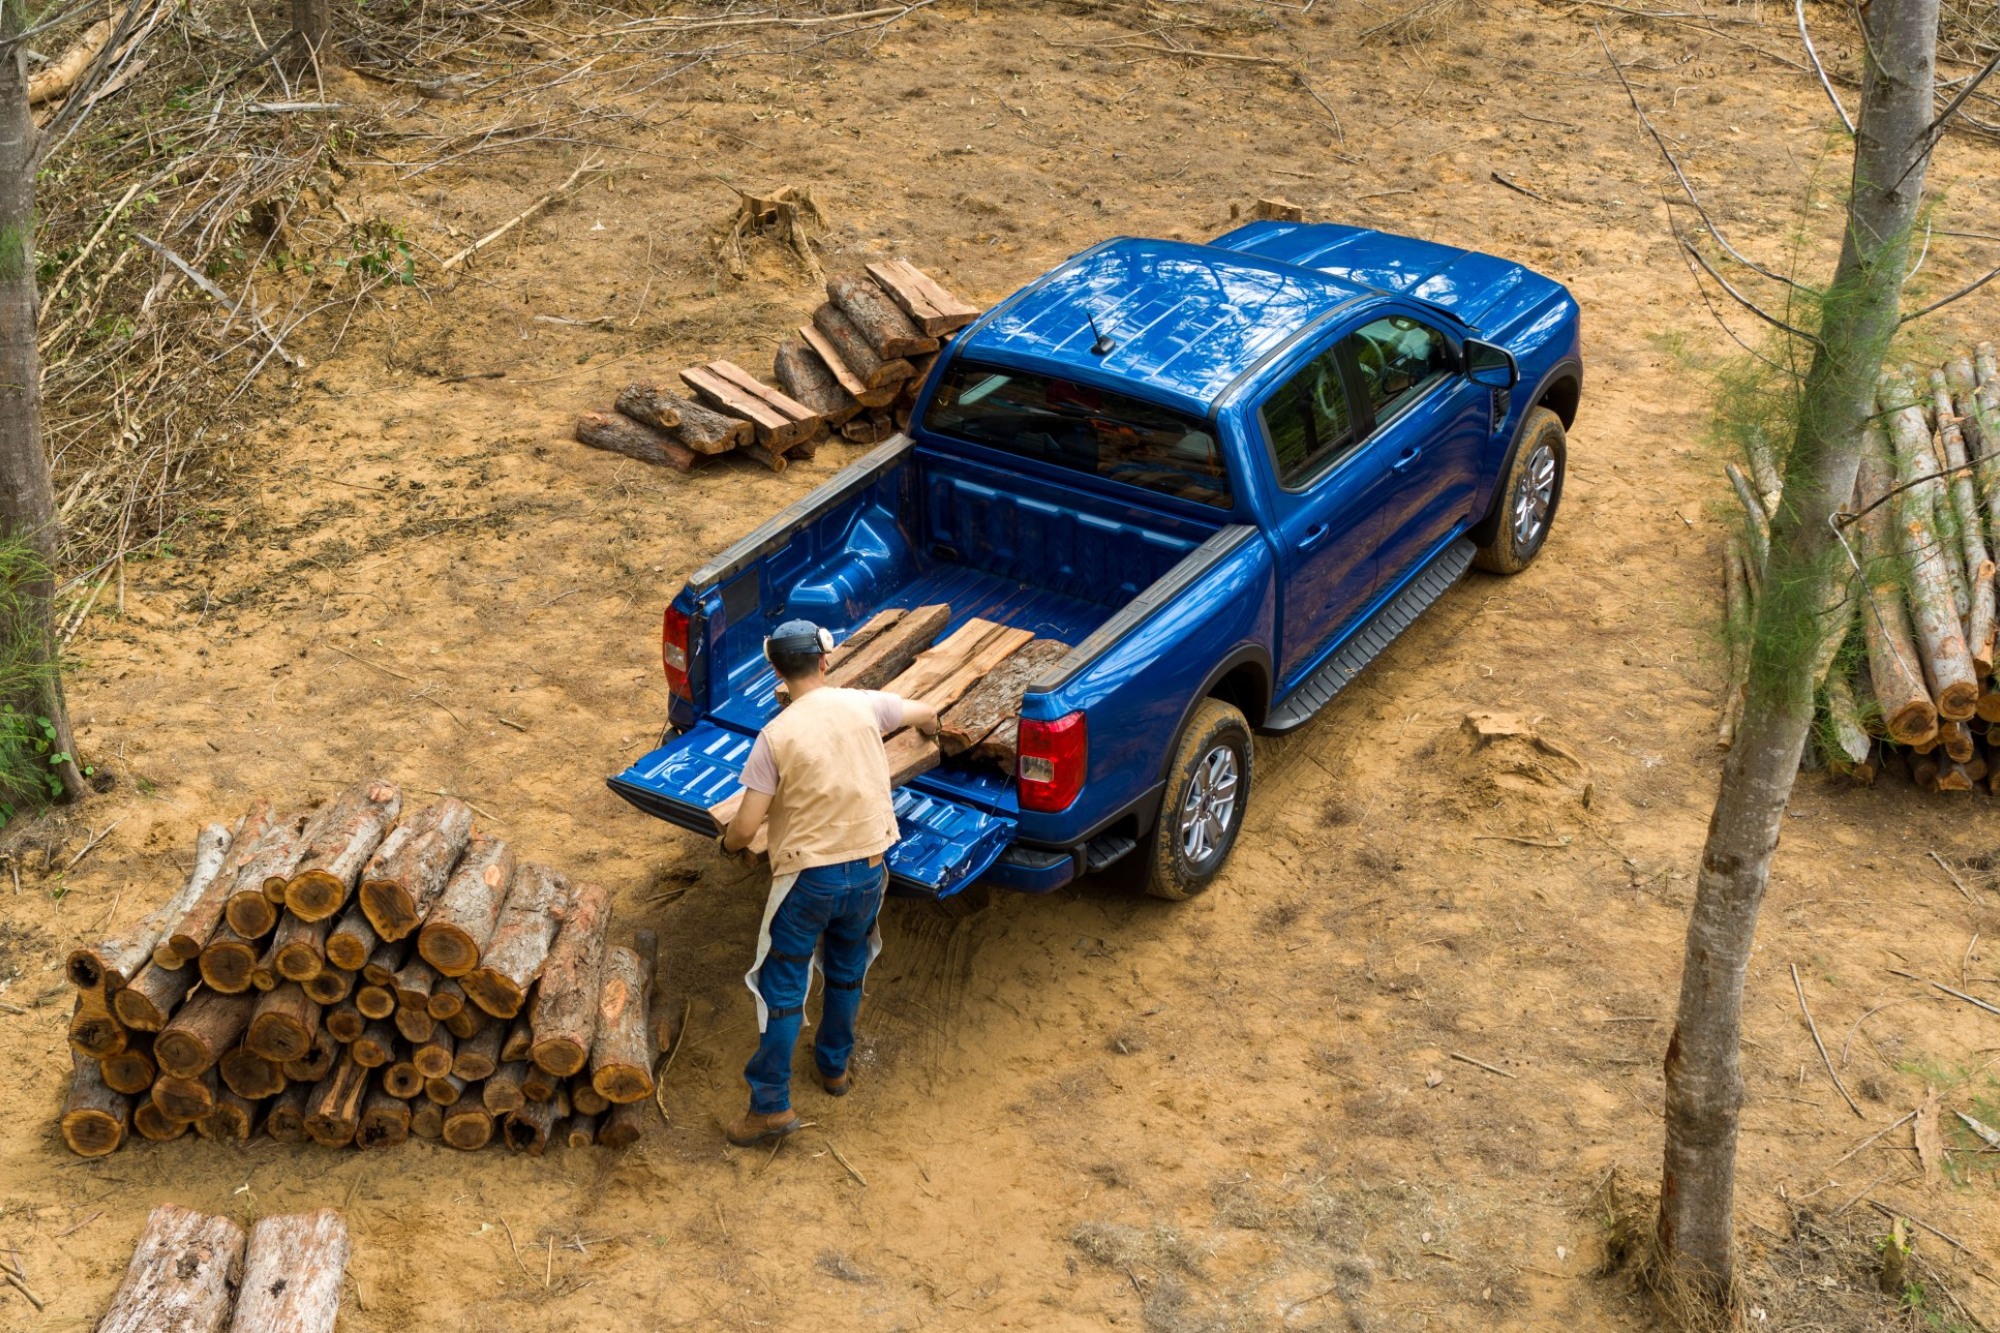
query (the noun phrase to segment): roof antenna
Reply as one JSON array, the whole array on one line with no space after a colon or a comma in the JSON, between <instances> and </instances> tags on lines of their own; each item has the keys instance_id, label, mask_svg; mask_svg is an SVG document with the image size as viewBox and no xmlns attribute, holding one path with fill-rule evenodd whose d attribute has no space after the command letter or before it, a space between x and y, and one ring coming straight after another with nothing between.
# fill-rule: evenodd
<instances>
[{"instance_id":1,"label":"roof antenna","mask_svg":"<svg viewBox=\"0 0 2000 1333\"><path fill-rule=\"evenodd\" d=\"M1086 318L1095 337L1094 341L1090 349L1093 355L1101 357L1106 355L1115 349L1116 343L1101 331L1097 325L1093 315L1086 310Z\"/></svg>"}]
</instances>

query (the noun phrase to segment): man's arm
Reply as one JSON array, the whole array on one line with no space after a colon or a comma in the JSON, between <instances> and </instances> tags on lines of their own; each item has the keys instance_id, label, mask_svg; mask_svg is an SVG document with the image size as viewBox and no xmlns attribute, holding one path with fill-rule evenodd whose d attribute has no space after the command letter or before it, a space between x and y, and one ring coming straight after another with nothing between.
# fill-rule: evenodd
<instances>
[{"instance_id":1,"label":"man's arm","mask_svg":"<svg viewBox=\"0 0 2000 1333\"><path fill-rule=\"evenodd\" d=\"M899 699L901 706L901 726L914 727L921 735L936 736L940 730L939 715L935 707L919 700Z\"/></svg>"},{"instance_id":2,"label":"man's arm","mask_svg":"<svg viewBox=\"0 0 2000 1333\"><path fill-rule=\"evenodd\" d=\"M723 850L733 855L747 847L760 827L764 822L773 798L771 794L745 788L742 799L722 839Z\"/></svg>"}]
</instances>

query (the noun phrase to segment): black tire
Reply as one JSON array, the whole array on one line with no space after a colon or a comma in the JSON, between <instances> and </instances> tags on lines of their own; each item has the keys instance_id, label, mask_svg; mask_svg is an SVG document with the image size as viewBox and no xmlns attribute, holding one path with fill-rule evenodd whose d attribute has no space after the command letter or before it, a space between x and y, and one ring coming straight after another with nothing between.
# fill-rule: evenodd
<instances>
[{"instance_id":1,"label":"black tire","mask_svg":"<svg viewBox=\"0 0 2000 1333\"><path fill-rule=\"evenodd\" d=\"M1545 544L1560 503L1566 470L1566 434L1560 418L1548 408L1533 407L1523 425L1520 442L1495 497L1495 511L1477 536L1484 539L1473 560L1480 568L1503 575L1517 574L1531 563Z\"/></svg>"},{"instance_id":2,"label":"black tire","mask_svg":"<svg viewBox=\"0 0 2000 1333\"><path fill-rule=\"evenodd\" d=\"M1128 857L1134 871L1143 871L1143 886L1148 895L1181 902L1205 891L1220 871L1242 826L1251 788L1254 750L1250 726L1239 709L1216 698L1202 699L1186 723L1169 770L1166 793L1156 824ZM1196 806L1205 799L1211 802L1210 815L1197 834L1189 822ZM1225 778L1229 783L1225 808L1217 815L1215 807L1224 803L1215 794Z\"/></svg>"}]
</instances>

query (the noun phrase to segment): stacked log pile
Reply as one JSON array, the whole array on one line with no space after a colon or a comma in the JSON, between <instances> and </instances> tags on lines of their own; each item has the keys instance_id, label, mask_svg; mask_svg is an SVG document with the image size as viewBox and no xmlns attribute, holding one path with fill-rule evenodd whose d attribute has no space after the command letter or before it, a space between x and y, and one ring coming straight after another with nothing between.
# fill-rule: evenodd
<instances>
[{"instance_id":1,"label":"stacked log pile","mask_svg":"<svg viewBox=\"0 0 2000 1333\"><path fill-rule=\"evenodd\" d=\"M2000 547L2000 370L1992 343L1981 343L1971 357L1958 357L1924 375L1906 368L1880 377L1875 418L1866 431L1856 489L1840 530L1851 560L1822 617L1812 662L1819 699L1817 746L1830 772L1866 786L1884 772L1900 772L1930 791L2000 790L2000 681L1996 681L1996 549ZM1772 518L1783 500L1778 470L1768 455L1752 449L1748 474L1732 463L1725 469L1750 521L1725 549L1725 597L1731 626L1729 680L1719 737L1727 748L1740 718L1748 670L1748 631L1760 594Z\"/></svg>"},{"instance_id":2,"label":"stacked log pile","mask_svg":"<svg viewBox=\"0 0 2000 1333\"><path fill-rule=\"evenodd\" d=\"M471 1151L496 1140L537 1155L551 1142L627 1145L639 1136L658 1052L649 996L657 952L651 932L637 931L634 945L611 944L608 891L516 856L505 842L475 830L470 807L451 797L408 813L393 782L363 781L312 809L276 818L261 800L232 827L211 823L196 838L193 870L177 894L127 932L72 951L66 969L78 995L70 1032L74 1076L59 1119L65 1143L84 1157L115 1152L130 1134L166 1141L188 1134L234 1142L262 1133L282 1142L383 1149L418 1135Z\"/></svg>"},{"instance_id":3,"label":"stacked log pile","mask_svg":"<svg viewBox=\"0 0 2000 1333\"><path fill-rule=\"evenodd\" d=\"M226 1330L230 1333L332 1333L336 1325L350 1244L345 1222L335 1209L261 1218L246 1235L233 1221L164 1203L153 1210L136 1245L125 1276L97 1328L98 1333L156 1333L160 1330Z\"/></svg>"},{"instance_id":4,"label":"stacked log pile","mask_svg":"<svg viewBox=\"0 0 2000 1333\"><path fill-rule=\"evenodd\" d=\"M981 618L973 617L940 641L937 636L952 619L949 604L883 610L856 628L829 654L826 682L837 687L886 691L933 706L940 713L940 734L931 738L905 727L885 739L893 786L900 786L955 755L990 761L1013 773L1022 698L1032 681L1069 651L1069 644ZM709 809L719 831L726 827L742 800L740 791ZM749 846L753 860L762 856L768 846L762 829ZM781 681L779 702L786 701Z\"/></svg>"},{"instance_id":5,"label":"stacked log pile","mask_svg":"<svg viewBox=\"0 0 2000 1333\"><path fill-rule=\"evenodd\" d=\"M888 260L828 279L828 300L814 311L810 322L782 340L773 359L774 388L727 359L681 370L680 391L649 380L632 383L618 394L612 411L592 411L580 417L574 434L581 443L688 473L705 459L734 451L781 473L793 458L812 456L820 440L833 434L850 443L875 444L908 424L908 414L943 341L981 314L906 261Z\"/></svg>"}]
</instances>

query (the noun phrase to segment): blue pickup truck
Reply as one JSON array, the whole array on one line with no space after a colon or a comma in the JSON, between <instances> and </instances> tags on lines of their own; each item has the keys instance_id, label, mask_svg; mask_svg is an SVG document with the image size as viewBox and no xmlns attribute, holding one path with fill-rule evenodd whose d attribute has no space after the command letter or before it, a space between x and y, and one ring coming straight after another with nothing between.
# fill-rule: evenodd
<instances>
[{"instance_id":1,"label":"blue pickup truck","mask_svg":"<svg viewBox=\"0 0 2000 1333\"><path fill-rule=\"evenodd\" d=\"M1505 575L1523 569L1542 548L1562 495L1566 442L1582 385L1578 306L1563 285L1502 258L1349 226L1258 221L1204 244L1115 238L1080 254L989 311L940 354L915 404L908 433L883 444L697 570L665 612L663 657L672 701L661 746L608 781L638 809L695 831L714 832L707 810L733 794L753 737L779 706L760 642L783 619L806 617L845 635L883 607L949 603L953 627L976 615L1075 645L1031 684L1022 702L1016 774L953 759L896 791L902 839L888 856L894 890L943 898L977 880L1022 891L1050 891L1083 874L1112 870L1164 898L1185 899L1208 886L1232 849L1252 789L1254 732L1280 733L1303 725L1472 565Z\"/></svg>"}]
</instances>

